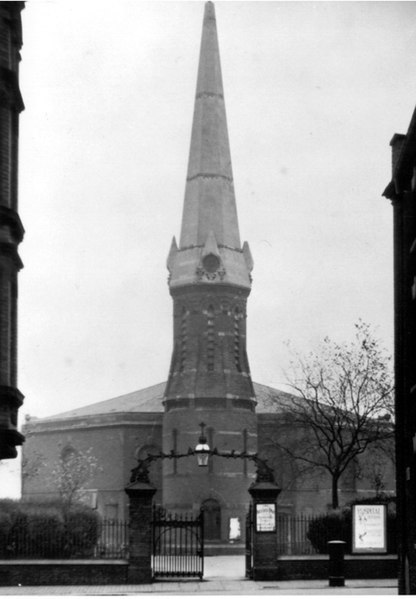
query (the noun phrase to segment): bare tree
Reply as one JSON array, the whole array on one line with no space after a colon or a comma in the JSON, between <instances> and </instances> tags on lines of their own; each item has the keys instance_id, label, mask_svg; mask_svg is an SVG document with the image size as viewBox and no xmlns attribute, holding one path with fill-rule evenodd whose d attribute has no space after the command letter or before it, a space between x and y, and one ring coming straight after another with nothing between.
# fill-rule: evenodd
<instances>
[{"instance_id":1,"label":"bare tree","mask_svg":"<svg viewBox=\"0 0 416 599\"><path fill-rule=\"evenodd\" d=\"M297 395L285 402L285 422L292 427L293 435L282 440L277 437L273 441L292 459L328 472L331 478L333 509L339 506L338 490L340 478L350 465L373 444L379 444L393 437L392 406L393 389L390 364L391 359L379 344L368 324L360 321L355 326L355 337L354 342L339 344L326 337L316 352L312 352L305 357L295 354L289 384Z\"/></svg>"},{"instance_id":2,"label":"bare tree","mask_svg":"<svg viewBox=\"0 0 416 599\"><path fill-rule=\"evenodd\" d=\"M358 462L357 477L368 481L376 497L380 497L386 492L386 484L389 474L394 468L395 461L394 438L390 438L371 444L366 451L365 459Z\"/></svg>"},{"instance_id":3,"label":"bare tree","mask_svg":"<svg viewBox=\"0 0 416 599\"><path fill-rule=\"evenodd\" d=\"M24 454L22 458L21 471L22 479L29 480L35 478L39 475L40 470L44 467L45 463L44 455L40 451L32 450L29 457Z\"/></svg>"},{"instance_id":4,"label":"bare tree","mask_svg":"<svg viewBox=\"0 0 416 599\"><path fill-rule=\"evenodd\" d=\"M50 472L49 479L58 492L63 504L65 510L69 510L73 504L83 498L86 483L96 474L101 470L97 459L92 452L92 447L84 451L75 449L72 447L66 447L61 453L59 460L53 464Z\"/></svg>"}]
</instances>

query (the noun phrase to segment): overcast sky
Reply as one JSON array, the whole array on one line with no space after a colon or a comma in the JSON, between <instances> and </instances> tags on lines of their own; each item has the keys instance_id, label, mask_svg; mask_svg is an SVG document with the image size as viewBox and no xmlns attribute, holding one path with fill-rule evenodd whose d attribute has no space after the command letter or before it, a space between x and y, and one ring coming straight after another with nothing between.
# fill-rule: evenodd
<instances>
[{"instance_id":1,"label":"overcast sky","mask_svg":"<svg viewBox=\"0 0 416 599\"><path fill-rule=\"evenodd\" d=\"M46 416L120 395L166 380L172 347L172 301L168 293L166 260L173 234L179 237L204 5L203 1L103 1L29 0L22 14L24 37L20 82L26 109L21 117L20 150L20 215L27 232L19 250L25 266L19 276L19 387L26 397L19 415ZM252 292L248 302L248 349L253 381L282 388L288 361L285 340L305 352L326 335L342 340L352 338L354 324L360 317L374 326L387 349L393 348L392 237L392 207L381 195L390 178L390 139L395 132L406 132L416 100L416 2L245 2L229 1L215 3L241 238L249 242L255 263ZM17 476L11 477L2 494L15 493ZM17 460L2 466L3 475L17 468Z\"/></svg>"}]
</instances>

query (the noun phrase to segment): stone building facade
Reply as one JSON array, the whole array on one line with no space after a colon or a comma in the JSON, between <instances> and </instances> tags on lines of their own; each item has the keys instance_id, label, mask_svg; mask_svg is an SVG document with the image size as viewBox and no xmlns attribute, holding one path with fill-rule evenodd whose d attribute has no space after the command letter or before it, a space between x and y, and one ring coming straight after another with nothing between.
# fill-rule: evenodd
<instances>
[{"instance_id":1,"label":"stone building facade","mask_svg":"<svg viewBox=\"0 0 416 599\"><path fill-rule=\"evenodd\" d=\"M18 214L18 161L19 115L24 108L19 86L19 74L20 52L22 44L21 18L20 14L25 2L0 2L0 459L16 458L17 454L16 447L22 444L24 438L17 429L18 421L18 410L23 401L23 396L17 386L17 319L18 273L23 265L18 254L18 247L23 238L24 230Z\"/></svg>"},{"instance_id":2,"label":"stone building facade","mask_svg":"<svg viewBox=\"0 0 416 599\"><path fill-rule=\"evenodd\" d=\"M276 449L274 435L285 422L281 419L292 396L279 390L252 382L247 354L246 339L247 302L251 289L253 261L248 244L240 241L224 100L214 6L208 1L205 8L191 141L180 240L173 239L168 256L169 289L173 302L173 351L168 381L139 391L47 418L28 420L25 427L26 441L23 454L29 458L41 454L41 465L34 476L30 476L30 468L23 478L23 498L46 499L57 493L53 481L48 475L55 460L68 448L83 452L91 447L102 469L87 483L86 500L108 518L126 518L127 498L124 489L137 459L150 453L183 454L197 445L203 421L209 446L224 452L258 452L272 464L282 491L279 500L279 511L315 513L325 511L330 503L330 481L323 476L311 476L306 480L298 477L293 464L282 458ZM230 528L238 522L242 535L244 519L250 499L248 489L255 477L253 462L246 459L228 459L218 456L212 457L207 468L198 468L194 456L182 459L173 458L154 462L150 473L152 482L158 489L155 501L174 511L196 511L203 505L206 515L206 536L210 541L228 542L239 537ZM350 474L341 485L341 499L344 503L357 495L357 478Z\"/></svg>"},{"instance_id":3,"label":"stone building facade","mask_svg":"<svg viewBox=\"0 0 416 599\"><path fill-rule=\"evenodd\" d=\"M406 134L395 134L391 140L392 154L392 177L383 194L393 205L394 248L394 318L395 340L395 405L396 427L396 454L399 538L399 563L400 567L399 588L401 593L416 594L416 464L415 460L416 446L416 373L415 364L416 342L416 109L413 114Z\"/></svg>"}]
</instances>

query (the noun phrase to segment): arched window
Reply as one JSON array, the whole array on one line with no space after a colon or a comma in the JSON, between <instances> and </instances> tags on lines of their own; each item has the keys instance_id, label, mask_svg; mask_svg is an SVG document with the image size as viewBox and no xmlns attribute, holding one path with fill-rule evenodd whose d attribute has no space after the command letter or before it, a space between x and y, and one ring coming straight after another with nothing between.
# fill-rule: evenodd
<instances>
[{"instance_id":1,"label":"arched window","mask_svg":"<svg viewBox=\"0 0 416 599\"><path fill-rule=\"evenodd\" d=\"M218 501L212 498L203 501L202 506L204 517L204 538L207 540L217 540L221 539L221 509L220 505Z\"/></svg>"},{"instance_id":2,"label":"arched window","mask_svg":"<svg viewBox=\"0 0 416 599\"><path fill-rule=\"evenodd\" d=\"M62 463L67 464L71 461L76 457L76 451L71 445L67 445L62 449L61 454L61 459Z\"/></svg>"}]
</instances>

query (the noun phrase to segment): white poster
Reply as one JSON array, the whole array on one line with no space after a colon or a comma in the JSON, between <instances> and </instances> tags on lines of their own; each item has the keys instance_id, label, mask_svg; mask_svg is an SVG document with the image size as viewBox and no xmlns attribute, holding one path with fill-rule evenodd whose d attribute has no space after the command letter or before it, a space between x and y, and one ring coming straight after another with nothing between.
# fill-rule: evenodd
<instances>
[{"instance_id":1,"label":"white poster","mask_svg":"<svg viewBox=\"0 0 416 599\"><path fill-rule=\"evenodd\" d=\"M256 532L274 532L276 529L276 504L256 504Z\"/></svg>"},{"instance_id":2,"label":"white poster","mask_svg":"<svg viewBox=\"0 0 416 599\"><path fill-rule=\"evenodd\" d=\"M386 505L377 504L369 505L363 505L355 504L353 507L353 536L352 551L355 553L383 553L387 552L386 535Z\"/></svg>"}]
</instances>

